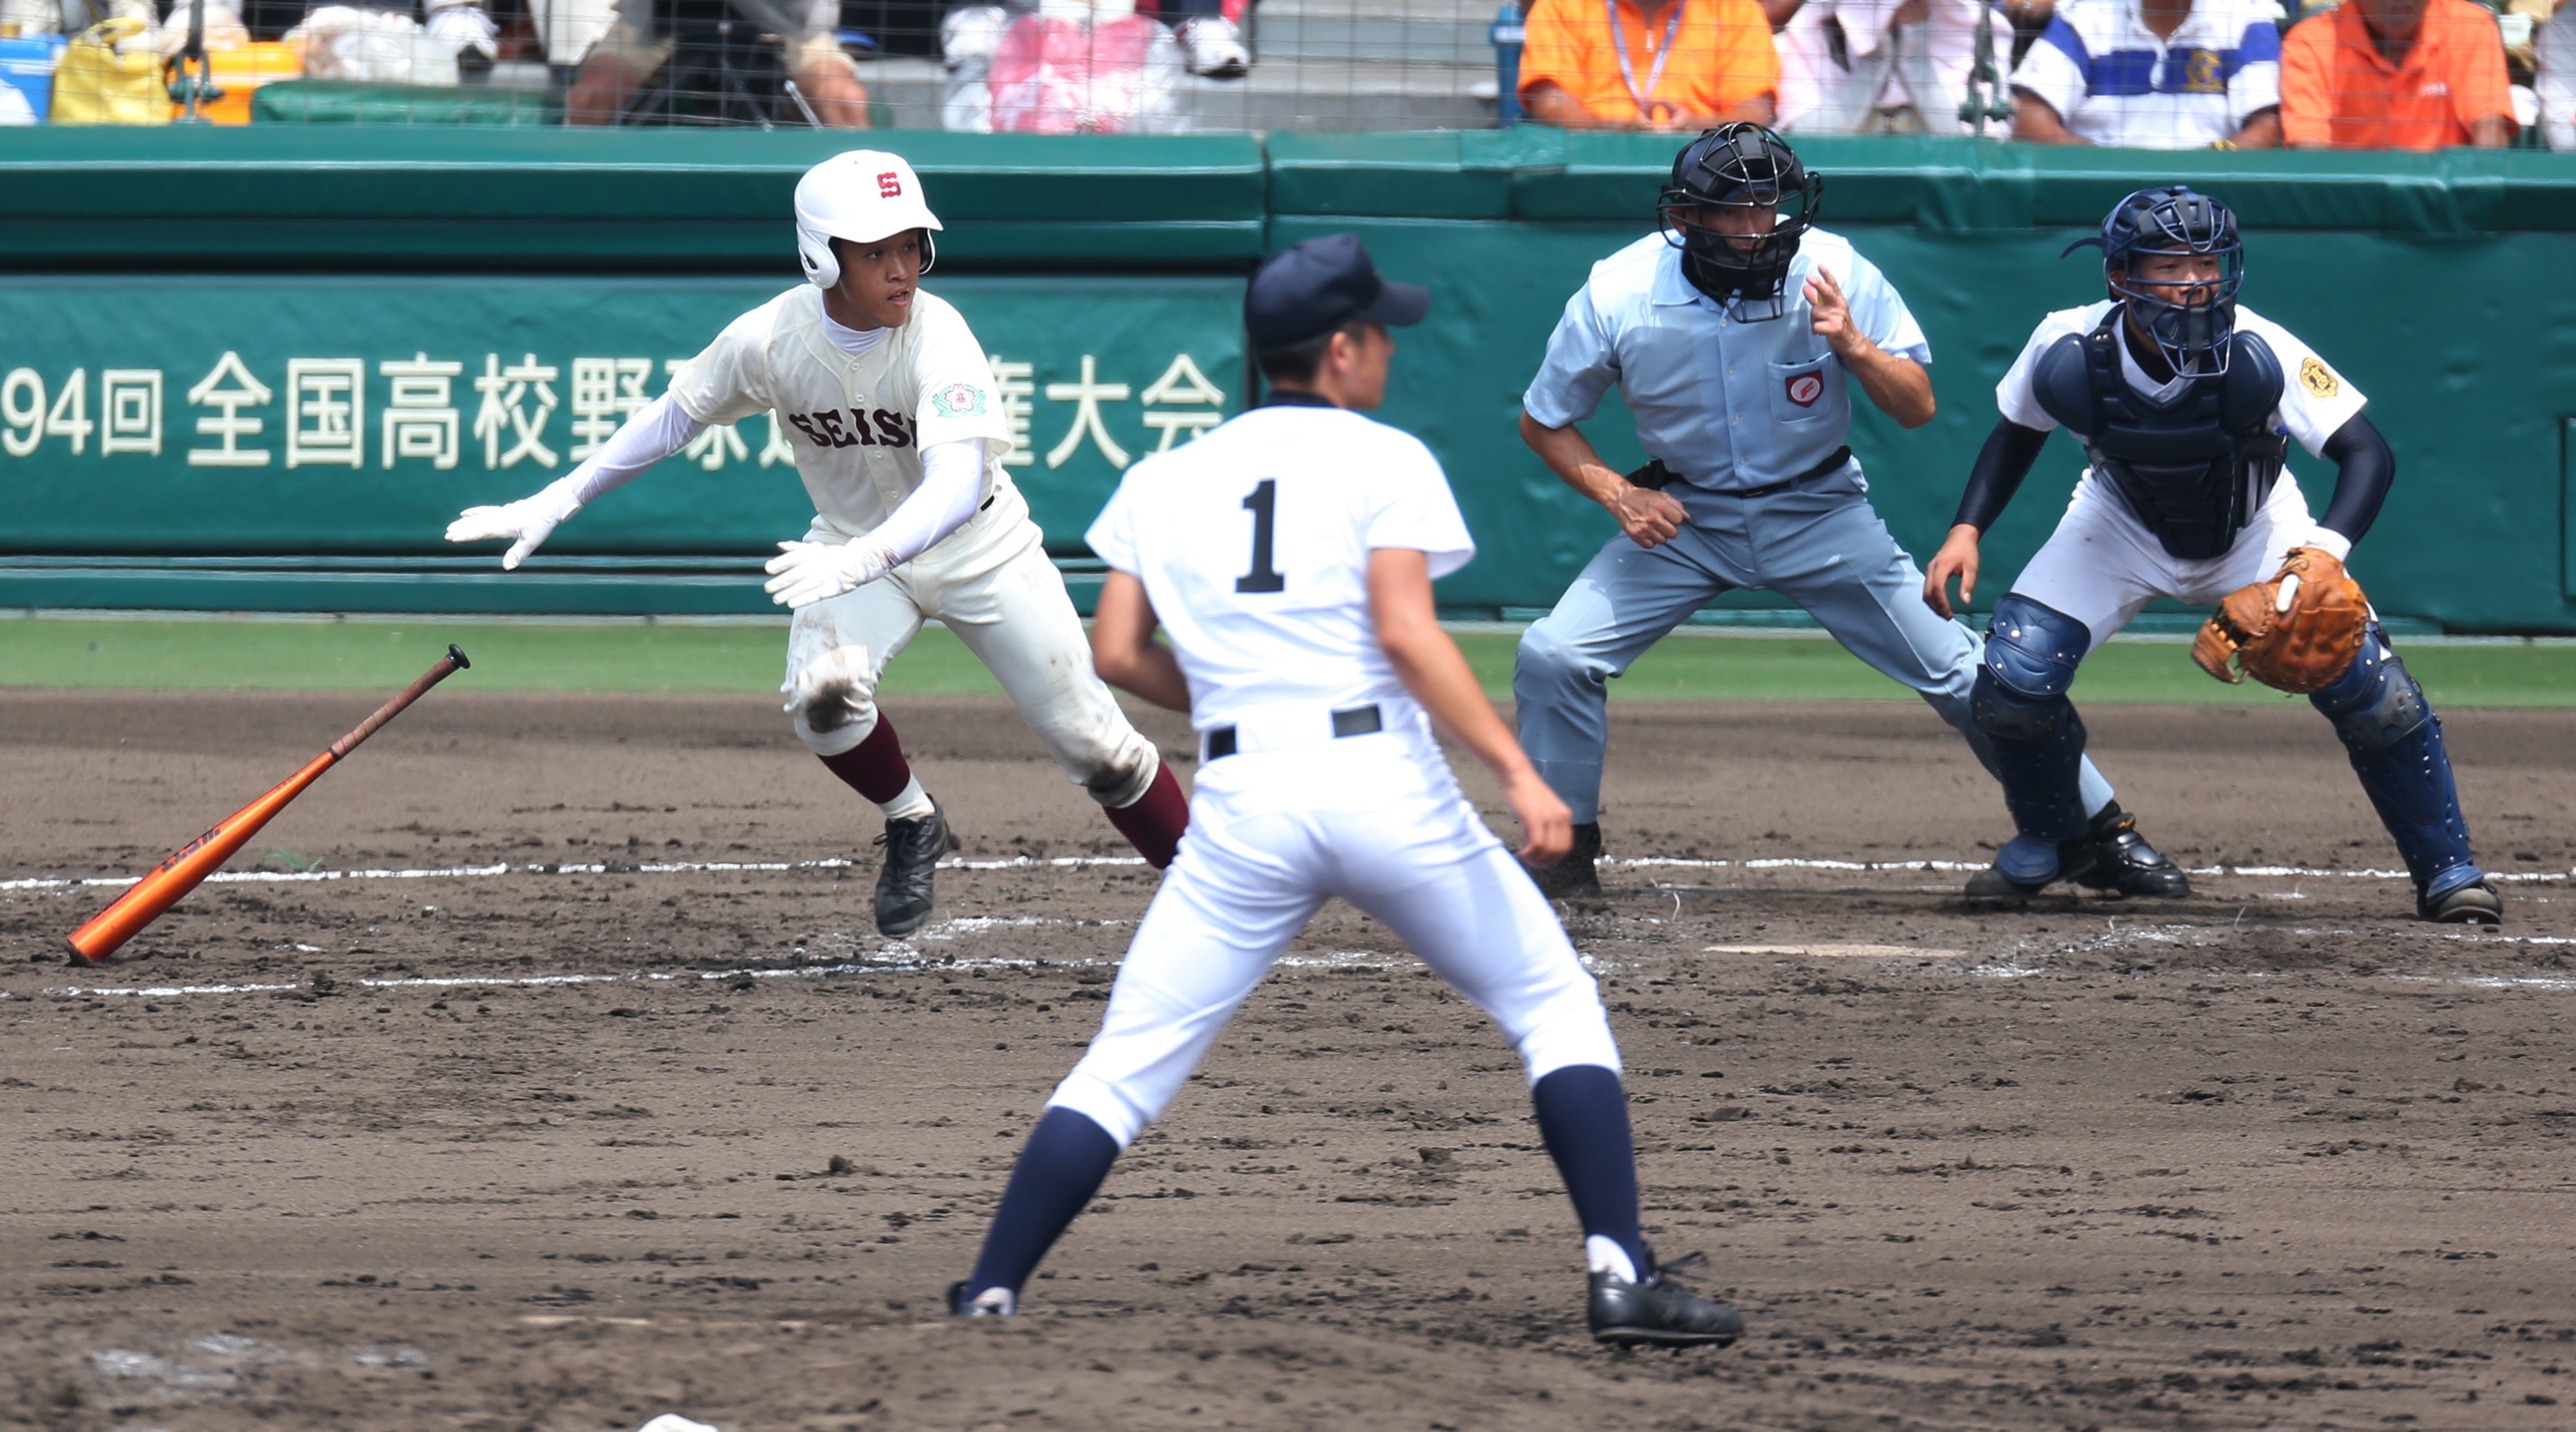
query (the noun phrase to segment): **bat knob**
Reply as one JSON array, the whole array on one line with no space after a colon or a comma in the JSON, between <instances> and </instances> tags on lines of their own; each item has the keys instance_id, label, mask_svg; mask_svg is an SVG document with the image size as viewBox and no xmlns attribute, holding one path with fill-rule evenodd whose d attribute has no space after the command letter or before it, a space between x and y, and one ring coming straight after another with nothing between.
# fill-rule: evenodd
<instances>
[{"instance_id":1,"label":"bat knob","mask_svg":"<svg viewBox=\"0 0 2576 1432\"><path fill-rule=\"evenodd\" d=\"M447 651L448 657L457 669L470 669L470 662L459 646L451 643Z\"/></svg>"}]
</instances>

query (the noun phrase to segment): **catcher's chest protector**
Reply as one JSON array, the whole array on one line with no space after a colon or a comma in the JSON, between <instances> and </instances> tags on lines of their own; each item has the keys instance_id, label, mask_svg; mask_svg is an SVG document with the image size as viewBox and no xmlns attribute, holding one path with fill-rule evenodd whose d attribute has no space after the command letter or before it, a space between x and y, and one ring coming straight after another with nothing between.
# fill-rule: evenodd
<instances>
[{"instance_id":1,"label":"catcher's chest protector","mask_svg":"<svg viewBox=\"0 0 2576 1432\"><path fill-rule=\"evenodd\" d=\"M2283 394L2284 377L2277 359L2260 337L2241 331L2232 337L2226 372L2195 380L2171 403L2155 404L2131 387L2122 375L2119 351L2121 309L2116 306L2088 335L2062 337L2041 357L2033 377L2036 395L2045 412L2083 439L2094 470L2112 484L2169 554L2182 560L2222 555L2262 505L2281 470L2287 441L2269 422Z\"/></svg>"}]
</instances>

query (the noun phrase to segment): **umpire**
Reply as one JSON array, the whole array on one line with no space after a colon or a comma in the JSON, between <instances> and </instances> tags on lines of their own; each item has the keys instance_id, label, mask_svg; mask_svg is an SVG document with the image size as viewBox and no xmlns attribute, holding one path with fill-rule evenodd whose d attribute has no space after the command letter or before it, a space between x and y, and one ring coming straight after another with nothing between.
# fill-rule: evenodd
<instances>
[{"instance_id":1,"label":"umpire","mask_svg":"<svg viewBox=\"0 0 2576 1432\"><path fill-rule=\"evenodd\" d=\"M1969 709L1983 647L1975 634L1925 608L1920 570L1866 500L1867 483L1846 442L1853 385L1906 429L1935 415L1925 336L1892 285L1842 237L1814 227L1823 187L1775 132L1737 122L1701 134L1680 152L1659 202L1659 231L1602 260L1569 302L1524 400L1520 434L1564 483L1607 509L1622 527L1519 646L1514 685L1521 744L1576 817L1574 853L1536 877L1551 896L1598 895L1599 797L1607 739L1606 682L1708 601L1731 589L1776 591L1794 600L1858 658L1921 694L1993 772L1993 756ZM2187 895L2187 878L2147 843L2088 760L2080 775L2088 833L2065 844L2058 878L2126 895ZM1627 478L1606 467L1578 428L1615 382L1636 419L1638 440L1655 461ZM2030 891L1986 870L1969 882L1970 898L2020 899Z\"/></svg>"}]
</instances>

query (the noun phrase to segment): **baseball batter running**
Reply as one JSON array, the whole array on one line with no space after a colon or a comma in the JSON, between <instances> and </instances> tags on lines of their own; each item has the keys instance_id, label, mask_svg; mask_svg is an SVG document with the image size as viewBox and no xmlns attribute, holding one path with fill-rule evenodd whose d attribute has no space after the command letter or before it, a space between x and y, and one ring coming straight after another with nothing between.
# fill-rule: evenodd
<instances>
[{"instance_id":1,"label":"baseball batter running","mask_svg":"<svg viewBox=\"0 0 2576 1432\"><path fill-rule=\"evenodd\" d=\"M2089 464L2056 531L1994 608L1972 700L1977 725L1992 746L2018 835L2001 850L1994 868L2027 890L2054 880L2086 827L2076 792L2086 728L2066 694L2082 659L2158 596L2222 606L2196 643L2195 658L2215 675L2238 681L2231 657L2264 681L2305 694L2334 725L2366 792L2406 862L2426 921L2499 924L2502 904L2474 861L2437 718L2342 566L2371 525L2394 478L2394 456L2362 411L2364 395L2290 332L2237 303L2246 263L2234 214L2216 199L2177 186L2129 194L2103 220L2100 244L2109 299L2047 314L1996 389L2002 416L1978 458L1949 537L1926 571L1924 600L1946 616L1952 577L1967 600L1978 572L1978 539L2004 509L2058 426L2082 440ZM2312 518L2296 479L2283 466L2289 438L2338 467L2336 487L2322 522Z\"/></svg>"},{"instance_id":2,"label":"baseball batter running","mask_svg":"<svg viewBox=\"0 0 2576 1432\"><path fill-rule=\"evenodd\" d=\"M1520 741L1576 818L1573 855L1538 879L1550 895L1598 895L1599 799L1607 740L1606 684L1692 613L1729 589L1774 590L1796 602L1859 659L1919 693L1994 773L1994 756L1969 710L1981 647L1969 628L1926 611L1916 597L1922 574L1876 513L1847 440L1853 383L1902 427L1918 428L1934 416L1927 340L1894 287L1843 238L1814 226L1824 185L1771 130L1740 122L1703 133L1680 151L1660 201L1660 230L1600 262L1568 305L1524 398L1521 436L1568 486L1609 510L1621 528L1519 646L1514 682ZM2080 765L2084 837L2050 876L2128 895L2184 896L2188 879L2149 845L2088 761ZM1626 478L1604 465L1579 428L1615 383L1635 417L1638 440L1655 462ZM1970 882L1972 899L2022 893L1987 871Z\"/></svg>"},{"instance_id":3,"label":"baseball batter running","mask_svg":"<svg viewBox=\"0 0 2576 1432\"><path fill-rule=\"evenodd\" d=\"M1143 698L1190 715L1203 747L1189 834L1119 969L1100 1034L1053 1095L1019 1159L972 1274L949 1289L955 1314L1008 1315L1042 1257L1099 1188L1116 1157L1171 1101L1236 1009L1328 897L1339 896L1384 923L1498 1024L1525 1064L1541 1134L1571 1194L1585 1237L1591 1331L1609 1343L1727 1344L1743 1330L1735 1311L1691 1293L1659 1268L1641 1234L1636 1173L1617 1051L1597 992L1547 903L1463 796L1432 734L1436 723L1493 769L1527 838L1523 859L1552 862L1569 846L1569 814L1519 748L1435 618L1431 582L1468 562L1474 547L1438 462L1418 439L1358 415L1380 403L1394 345L1386 326L1418 322L1430 304L1425 289L1381 280L1353 234L1312 239L1271 257L1254 276L1245 301L1250 344L1274 391L1270 400L1183 447L1135 465L1087 535L1109 569L1092 636L1100 673Z\"/></svg>"},{"instance_id":4,"label":"baseball batter running","mask_svg":"<svg viewBox=\"0 0 2576 1432\"><path fill-rule=\"evenodd\" d=\"M817 512L812 528L766 563L773 600L792 609L784 690L797 734L833 773L885 813L884 860L874 897L877 928L890 937L912 933L930 916L936 862L958 844L939 805L921 785L875 698L882 671L931 618L944 622L993 673L1059 766L1105 808L1109 821L1157 868L1170 864L1188 818L1186 800L1152 744L1134 729L1086 659L1084 631L1022 498L1000 463L1011 442L985 351L953 306L920 288L940 225L905 159L865 149L834 156L805 173L794 195L798 253L810 281L739 317L578 468L533 496L506 505L470 508L447 530L448 541L510 540L502 565L512 570L584 505L683 448L702 430L770 410L789 427L797 469Z\"/></svg>"}]
</instances>

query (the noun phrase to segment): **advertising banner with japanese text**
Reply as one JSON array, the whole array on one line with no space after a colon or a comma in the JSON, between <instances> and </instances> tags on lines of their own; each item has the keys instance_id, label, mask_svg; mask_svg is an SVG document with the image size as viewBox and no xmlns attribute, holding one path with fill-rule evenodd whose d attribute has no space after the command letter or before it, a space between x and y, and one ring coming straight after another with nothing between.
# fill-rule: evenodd
<instances>
[{"instance_id":1,"label":"advertising banner with japanese text","mask_svg":"<svg viewBox=\"0 0 2576 1432\"><path fill-rule=\"evenodd\" d=\"M776 295L787 283L735 278L184 277L48 279L0 279L0 551L15 554L453 554L441 534L460 508L522 497L569 471L736 316ZM1082 532L1137 457L1188 440L1244 405L1240 279L933 277L924 286L958 306L989 354L1016 445L1005 460L1056 554L1080 553ZM552 554L754 554L803 533L812 512L772 413L717 430L569 522L546 548Z\"/></svg>"}]
</instances>

